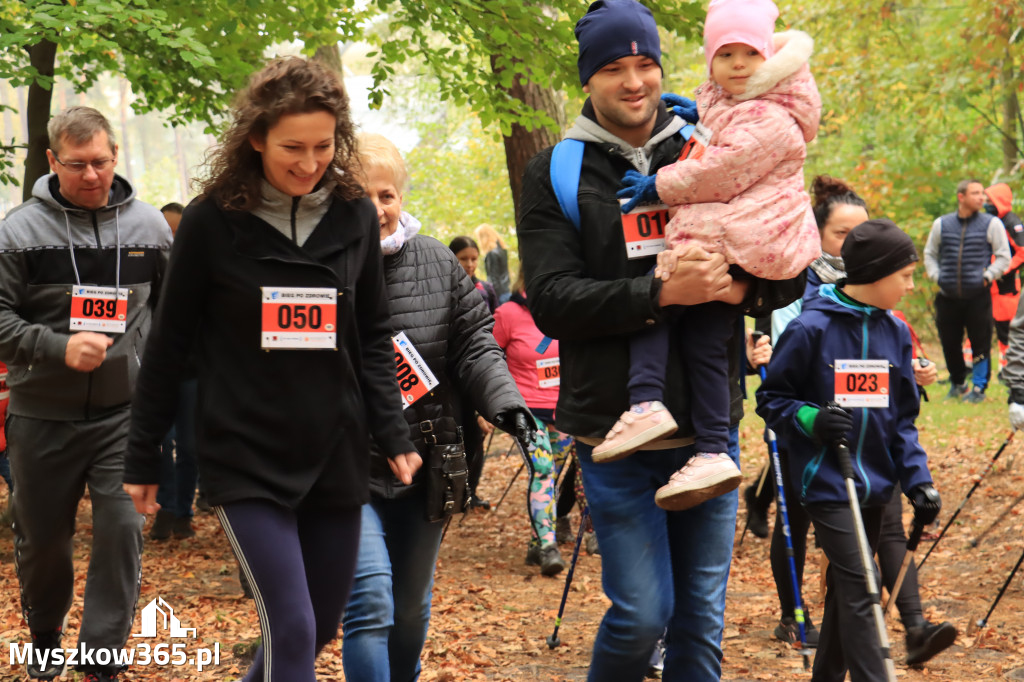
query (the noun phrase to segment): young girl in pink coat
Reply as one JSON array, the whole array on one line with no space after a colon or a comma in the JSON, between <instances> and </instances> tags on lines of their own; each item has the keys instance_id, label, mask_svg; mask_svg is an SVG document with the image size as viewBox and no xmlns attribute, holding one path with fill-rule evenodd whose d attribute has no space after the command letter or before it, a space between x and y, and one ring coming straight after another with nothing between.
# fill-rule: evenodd
<instances>
[{"instance_id":1,"label":"young girl in pink coat","mask_svg":"<svg viewBox=\"0 0 1024 682\"><path fill-rule=\"evenodd\" d=\"M677 162L648 177L630 170L623 180L624 213L646 213L653 222L667 210L666 245L678 256L696 245L711 253L721 253L732 266L734 278L788 279L798 276L820 253L820 241L802 176L807 143L816 136L821 108L820 97L807 63L813 48L812 38L800 31L773 34L778 11L772 0L712 0L703 32L710 79L695 92L700 121ZM594 461L615 461L679 428L662 403L670 333L679 334L685 353L697 454L656 493L657 504L669 510L687 509L739 486L741 473L726 453L729 427L728 340L738 331L741 308L719 301L691 307L631 339L630 407L592 454Z\"/></svg>"}]
</instances>

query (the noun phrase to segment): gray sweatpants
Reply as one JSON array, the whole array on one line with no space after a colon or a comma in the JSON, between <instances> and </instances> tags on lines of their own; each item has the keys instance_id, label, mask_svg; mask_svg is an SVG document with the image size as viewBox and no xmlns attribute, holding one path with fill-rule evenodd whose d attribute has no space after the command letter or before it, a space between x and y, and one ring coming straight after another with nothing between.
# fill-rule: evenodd
<instances>
[{"instance_id":1,"label":"gray sweatpants","mask_svg":"<svg viewBox=\"0 0 1024 682\"><path fill-rule=\"evenodd\" d=\"M15 485L12 504L16 562L24 616L32 632L48 632L60 627L72 603L74 582L72 547L77 507L88 485L92 507L93 543L87 576L79 641L87 650L122 648L130 632L140 588L143 516L135 511L131 498L122 490L123 466L130 412L128 406L114 415L91 421L54 421L11 415L6 423L10 462Z\"/></svg>"}]
</instances>

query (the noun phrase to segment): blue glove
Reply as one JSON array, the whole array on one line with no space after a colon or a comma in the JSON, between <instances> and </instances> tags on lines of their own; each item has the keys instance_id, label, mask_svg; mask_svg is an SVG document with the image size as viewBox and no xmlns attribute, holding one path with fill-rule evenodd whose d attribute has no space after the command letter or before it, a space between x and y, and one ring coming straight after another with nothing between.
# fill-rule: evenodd
<instances>
[{"instance_id":1,"label":"blue glove","mask_svg":"<svg viewBox=\"0 0 1024 682\"><path fill-rule=\"evenodd\" d=\"M694 100L678 95L671 93L665 93L660 97L672 113L682 118L689 123L696 124L699 120L697 105Z\"/></svg>"},{"instance_id":2,"label":"blue glove","mask_svg":"<svg viewBox=\"0 0 1024 682\"><path fill-rule=\"evenodd\" d=\"M617 192L617 197L629 199L621 208L623 213L627 213L639 204L650 204L660 202L656 187L656 175L644 175L634 170L628 170L622 180L623 188Z\"/></svg>"}]
</instances>

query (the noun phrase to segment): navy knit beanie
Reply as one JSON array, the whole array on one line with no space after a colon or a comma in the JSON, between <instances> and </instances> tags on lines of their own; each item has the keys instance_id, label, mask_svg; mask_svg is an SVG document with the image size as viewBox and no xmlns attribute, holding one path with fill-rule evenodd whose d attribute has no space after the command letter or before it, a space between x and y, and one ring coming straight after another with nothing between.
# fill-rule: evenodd
<instances>
[{"instance_id":1,"label":"navy knit beanie","mask_svg":"<svg viewBox=\"0 0 1024 682\"><path fill-rule=\"evenodd\" d=\"M661 67L660 39L656 23L650 10L635 0L597 0L591 4L586 14L576 23L575 34L579 44L578 66L581 84L586 85L592 75L606 65L620 58L635 55L643 55L651 58Z\"/></svg>"},{"instance_id":2,"label":"navy knit beanie","mask_svg":"<svg viewBox=\"0 0 1024 682\"><path fill-rule=\"evenodd\" d=\"M900 270L910 264L918 261L918 256L912 239L889 219L873 219L860 224L850 231L842 245L841 254L845 268L847 284L866 284L875 282Z\"/></svg>"}]
</instances>

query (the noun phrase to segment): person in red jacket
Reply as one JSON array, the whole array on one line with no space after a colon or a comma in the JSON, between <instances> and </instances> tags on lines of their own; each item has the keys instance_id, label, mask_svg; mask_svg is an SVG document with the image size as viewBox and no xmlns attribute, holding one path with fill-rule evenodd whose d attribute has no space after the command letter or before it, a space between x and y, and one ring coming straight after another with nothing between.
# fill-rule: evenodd
<instances>
[{"instance_id":1,"label":"person in red jacket","mask_svg":"<svg viewBox=\"0 0 1024 682\"><path fill-rule=\"evenodd\" d=\"M9 399L9 389L7 385L7 377L8 371L5 363L0 363L0 475L7 484L9 494L13 492L13 483L10 471L10 464L7 454L7 442L4 424L6 420L7 410Z\"/></svg>"},{"instance_id":2,"label":"person in red jacket","mask_svg":"<svg viewBox=\"0 0 1024 682\"><path fill-rule=\"evenodd\" d=\"M996 216L1003 222L1008 239L1012 256L1011 261L1004 275L993 283L991 289L993 317L1000 352L1001 366L1005 366L1009 340L1009 325L1017 310L1020 294L1018 271L1024 263L1024 223L1012 210L1013 195L1009 186L1005 182L992 185L985 190L986 199L985 210L989 213Z\"/></svg>"}]
</instances>

